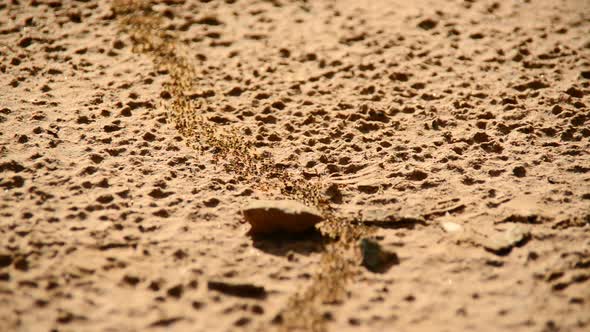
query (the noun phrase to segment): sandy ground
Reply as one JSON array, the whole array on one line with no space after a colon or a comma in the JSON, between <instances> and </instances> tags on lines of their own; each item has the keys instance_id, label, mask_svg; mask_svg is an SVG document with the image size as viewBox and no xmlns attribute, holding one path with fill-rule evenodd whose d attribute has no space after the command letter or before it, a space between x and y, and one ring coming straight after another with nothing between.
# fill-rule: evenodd
<instances>
[{"instance_id":1,"label":"sandy ground","mask_svg":"<svg viewBox=\"0 0 590 332\"><path fill-rule=\"evenodd\" d=\"M192 1L172 0L140 4L124 1L9 0L0 2L0 320L0 331L229 331L240 330L391 331L590 331L590 5L586 0L476 1L283 1ZM318 232L251 238L240 211L251 200L289 198L320 207L327 219ZM399 259L379 272L370 272L359 263L361 255L357 240L371 238Z\"/></svg>"}]
</instances>

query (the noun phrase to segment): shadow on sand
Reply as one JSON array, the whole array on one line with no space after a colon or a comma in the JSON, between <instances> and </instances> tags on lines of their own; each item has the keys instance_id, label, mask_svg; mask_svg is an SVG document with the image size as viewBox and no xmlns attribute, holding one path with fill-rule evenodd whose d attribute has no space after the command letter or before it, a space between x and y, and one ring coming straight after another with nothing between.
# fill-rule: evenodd
<instances>
[{"instance_id":1,"label":"shadow on sand","mask_svg":"<svg viewBox=\"0 0 590 332\"><path fill-rule=\"evenodd\" d=\"M313 229L303 233L289 234L279 233L251 236L254 247L269 254L277 256L286 256L291 252L307 256L313 253L317 253L322 251L329 240L323 238L319 231Z\"/></svg>"}]
</instances>

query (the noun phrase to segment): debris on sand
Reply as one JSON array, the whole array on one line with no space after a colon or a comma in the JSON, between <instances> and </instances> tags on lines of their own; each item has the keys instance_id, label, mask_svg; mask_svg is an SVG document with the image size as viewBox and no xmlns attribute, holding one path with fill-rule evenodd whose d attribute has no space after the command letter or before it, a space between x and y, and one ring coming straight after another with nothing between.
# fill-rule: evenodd
<instances>
[{"instance_id":1,"label":"debris on sand","mask_svg":"<svg viewBox=\"0 0 590 332\"><path fill-rule=\"evenodd\" d=\"M531 237L531 235L529 227L522 225L514 224L504 231L504 232L496 234L483 241L483 245L485 249L497 255L502 256L509 254L513 247L525 245Z\"/></svg>"},{"instance_id":2,"label":"debris on sand","mask_svg":"<svg viewBox=\"0 0 590 332\"><path fill-rule=\"evenodd\" d=\"M246 220L252 226L248 234L253 235L268 234L277 232L296 233L300 233L312 229L315 225L323 220L321 213L317 209L303 205L304 204L291 200L259 200L250 203L247 207L242 210L244 216Z\"/></svg>"},{"instance_id":3,"label":"debris on sand","mask_svg":"<svg viewBox=\"0 0 590 332\"><path fill-rule=\"evenodd\" d=\"M362 265L372 272L378 273L382 273L387 271L391 266L399 263L399 259L397 255L393 252L382 249L381 245L377 242L373 240L366 238L360 239L360 246L362 257Z\"/></svg>"},{"instance_id":4,"label":"debris on sand","mask_svg":"<svg viewBox=\"0 0 590 332\"><path fill-rule=\"evenodd\" d=\"M441 228L447 233L459 233L463 231L463 226L457 223L450 221L446 221L444 220L440 222L440 224Z\"/></svg>"},{"instance_id":5,"label":"debris on sand","mask_svg":"<svg viewBox=\"0 0 590 332\"><path fill-rule=\"evenodd\" d=\"M465 216L454 216L446 212L443 216L437 218L436 221L439 226L445 233L450 234L461 234L465 232L465 227L464 225L466 218Z\"/></svg>"}]
</instances>

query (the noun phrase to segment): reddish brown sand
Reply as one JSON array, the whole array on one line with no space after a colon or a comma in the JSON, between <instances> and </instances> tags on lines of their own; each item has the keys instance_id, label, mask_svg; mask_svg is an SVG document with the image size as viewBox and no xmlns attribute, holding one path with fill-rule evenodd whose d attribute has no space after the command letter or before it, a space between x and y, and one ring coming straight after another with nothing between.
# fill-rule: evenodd
<instances>
[{"instance_id":1,"label":"reddish brown sand","mask_svg":"<svg viewBox=\"0 0 590 332\"><path fill-rule=\"evenodd\" d=\"M290 329L340 331L590 331L590 5L587 0L471 1L288 1L284 0L166 1L134 9L124 2L47 0L0 0L0 331L214 331ZM292 198L281 181L294 181L299 200L309 203L318 192L328 199L333 218L364 232L400 259L382 273L372 273L359 264L355 239L332 243L324 233L252 239L239 211L251 200ZM165 32L169 58L145 46ZM141 16L159 19L151 26L128 23ZM192 122L178 123L179 113L199 116ZM521 240L507 237L516 226L525 234ZM331 299L321 292L330 288L339 295ZM245 157L237 154L240 143L248 146ZM250 170L259 166L268 169L256 174ZM226 146L218 142L225 139L236 141Z\"/></svg>"}]
</instances>

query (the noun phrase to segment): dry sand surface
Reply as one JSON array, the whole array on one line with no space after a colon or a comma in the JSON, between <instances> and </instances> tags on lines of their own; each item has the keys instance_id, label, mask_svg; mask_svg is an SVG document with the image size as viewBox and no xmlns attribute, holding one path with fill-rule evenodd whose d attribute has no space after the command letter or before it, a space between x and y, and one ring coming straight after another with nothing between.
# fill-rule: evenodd
<instances>
[{"instance_id":1,"label":"dry sand surface","mask_svg":"<svg viewBox=\"0 0 590 332\"><path fill-rule=\"evenodd\" d=\"M132 1L2 0L0 10L0 331L267 331L271 330L334 331L590 331L590 4L587 0L469 1L318 0ZM288 200L304 203L324 218L315 231L250 237L241 209L254 200Z\"/></svg>"}]
</instances>

